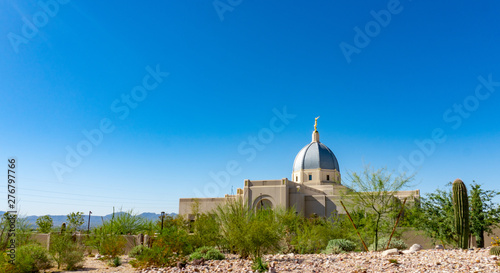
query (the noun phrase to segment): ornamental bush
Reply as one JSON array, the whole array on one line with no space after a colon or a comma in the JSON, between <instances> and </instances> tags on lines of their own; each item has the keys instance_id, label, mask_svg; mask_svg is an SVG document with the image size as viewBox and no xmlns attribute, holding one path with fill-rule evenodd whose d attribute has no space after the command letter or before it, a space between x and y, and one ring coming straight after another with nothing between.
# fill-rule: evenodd
<instances>
[{"instance_id":1,"label":"ornamental bush","mask_svg":"<svg viewBox=\"0 0 500 273\"><path fill-rule=\"evenodd\" d=\"M397 248L399 250L403 250L408 248L408 247L404 241L397 239L393 238L390 243L390 244L388 248L389 249ZM378 249L381 250L385 249L387 245L388 241L389 238L385 237L382 238L378 240ZM370 244L369 250L375 250L375 246L374 242L371 246Z\"/></svg>"},{"instance_id":2,"label":"ornamental bush","mask_svg":"<svg viewBox=\"0 0 500 273\"><path fill-rule=\"evenodd\" d=\"M208 247L207 246L199 248L197 250L190 255L190 260L193 260L203 258L206 260L221 260L225 259L225 256L218 250L212 247Z\"/></svg>"},{"instance_id":3,"label":"ornamental bush","mask_svg":"<svg viewBox=\"0 0 500 273\"><path fill-rule=\"evenodd\" d=\"M84 247L76 242L70 234L61 234L51 234L50 253L56 262L59 269L64 264L66 270L74 270L82 265L84 258Z\"/></svg>"},{"instance_id":4,"label":"ornamental bush","mask_svg":"<svg viewBox=\"0 0 500 273\"><path fill-rule=\"evenodd\" d=\"M355 250L356 246L357 245L353 242L349 240L345 239L333 239L335 240L330 240L324 252L322 253L329 254L336 254L344 252L349 252Z\"/></svg>"},{"instance_id":5,"label":"ornamental bush","mask_svg":"<svg viewBox=\"0 0 500 273\"><path fill-rule=\"evenodd\" d=\"M38 272L41 270L49 269L52 266L48 251L40 245L36 244L30 244L19 247L16 252L15 268L17 272Z\"/></svg>"},{"instance_id":6,"label":"ornamental bush","mask_svg":"<svg viewBox=\"0 0 500 273\"><path fill-rule=\"evenodd\" d=\"M144 268L152 266L159 267L165 267L174 266L179 261L183 261L188 254L192 253L193 249L189 242L188 233L182 228L174 224L163 226L165 227L161 232L154 240L150 248L143 248L130 263L134 267Z\"/></svg>"}]
</instances>

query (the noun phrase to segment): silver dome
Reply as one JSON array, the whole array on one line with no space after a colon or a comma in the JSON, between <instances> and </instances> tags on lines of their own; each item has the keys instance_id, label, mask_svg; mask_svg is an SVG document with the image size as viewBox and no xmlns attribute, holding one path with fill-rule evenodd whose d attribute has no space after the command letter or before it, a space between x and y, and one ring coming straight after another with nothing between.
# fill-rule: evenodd
<instances>
[{"instance_id":1,"label":"silver dome","mask_svg":"<svg viewBox=\"0 0 500 273\"><path fill-rule=\"evenodd\" d=\"M319 169L317 168L335 170L339 171L339 165L337 160L335 156L331 150L325 145L319 142L311 142L311 143L302 148L297 155L294 161L293 172L305 169Z\"/></svg>"}]
</instances>

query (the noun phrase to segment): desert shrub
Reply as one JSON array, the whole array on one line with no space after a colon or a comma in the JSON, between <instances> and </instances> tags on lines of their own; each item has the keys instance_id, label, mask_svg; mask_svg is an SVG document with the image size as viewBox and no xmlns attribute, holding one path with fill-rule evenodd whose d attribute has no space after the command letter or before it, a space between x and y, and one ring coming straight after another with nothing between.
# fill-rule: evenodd
<instances>
[{"instance_id":1,"label":"desert shrub","mask_svg":"<svg viewBox=\"0 0 500 273\"><path fill-rule=\"evenodd\" d=\"M99 239L99 243L97 248L100 254L103 255L111 257L109 258L114 258L124 253L124 248L126 244L126 240L122 236L113 234L108 234L110 235L105 235L100 237Z\"/></svg>"},{"instance_id":2,"label":"desert shrub","mask_svg":"<svg viewBox=\"0 0 500 273\"><path fill-rule=\"evenodd\" d=\"M203 258L206 260L221 260L225 259L225 256L218 250L212 247L208 247L207 246L199 248L197 250L190 255L190 260L193 260Z\"/></svg>"},{"instance_id":3,"label":"desert shrub","mask_svg":"<svg viewBox=\"0 0 500 273\"><path fill-rule=\"evenodd\" d=\"M252 269L259 272L264 272L268 271L268 264L262 261L261 257L256 257L258 258L255 258L252 265Z\"/></svg>"},{"instance_id":4,"label":"desert shrub","mask_svg":"<svg viewBox=\"0 0 500 273\"><path fill-rule=\"evenodd\" d=\"M0 273L17 273L14 264L10 263L11 258L5 252L1 252L3 253L0 253Z\"/></svg>"},{"instance_id":5,"label":"desert shrub","mask_svg":"<svg viewBox=\"0 0 500 273\"><path fill-rule=\"evenodd\" d=\"M113 258L109 261L109 265L113 267L117 267L121 265L122 263L121 259L119 259L121 258L117 256Z\"/></svg>"},{"instance_id":6,"label":"desert shrub","mask_svg":"<svg viewBox=\"0 0 500 273\"><path fill-rule=\"evenodd\" d=\"M201 214L197 214L193 223L192 221L190 228L193 234L190 236L192 247L198 248L204 246L220 246L221 239L220 228L219 224L214 213L203 213Z\"/></svg>"},{"instance_id":7,"label":"desert shrub","mask_svg":"<svg viewBox=\"0 0 500 273\"><path fill-rule=\"evenodd\" d=\"M255 211L248 208L246 204L240 200L235 200L222 205L217 208L217 215L220 226L221 233L221 237L224 247L234 253L239 254L243 259L252 255L254 259L264 254L273 252L279 250L279 244L283 230L274 211L269 209L264 209Z\"/></svg>"},{"instance_id":8,"label":"desert shrub","mask_svg":"<svg viewBox=\"0 0 500 273\"><path fill-rule=\"evenodd\" d=\"M245 237L248 234L249 230L248 224L251 212L242 202L234 201L217 207L217 220L219 223L222 237L221 239L221 243L226 250L233 253L237 253L244 258L248 257L250 255Z\"/></svg>"},{"instance_id":9,"label":"desert shrub","mask_svg":"<svg viewBox=\"0 0 500 273\"><path fill-rule=\"evenodd\" d=\"M118 234L118 235L137 234L149 231L151 228L152 221L149 221L133 212L132 210L125 212L119 212L115 214L113 218L105 221L102 226L105 226L109 233Z\"/></svg>"},{"instance_id":10,"label":"desert shrub","mask_svg":"<svg viewBox=\"0 0 500 273\"><path fill-rule=\"evenodd\" d=\"M225 255L220 252L220 251L216 249L212 249L207 251L204 257L205 260L221 260L225 259Z\"/></svg>"},{"instance_id":11,"label":"desert shrub","mask_svg":"<svg viewBox=\"0 0 500 273\"><path fill-rule=\"evenodd\" d=\"M293 242L297 234L297 230L300 225L301 221L303 221L303 217L297 214L295 208L285 209L279 208L275 208L274 211L276 215L281 233L281 238L279 244L279 253L294 253L295 249Z\"/></svg>"},{"instance_id":12,"label":"desert shrub","mask_svg":"<svg viewBox=\"0 0 500 273\"><path fill-rule=\"evenodd\" d=\"M142 254L142 253L146 247L143 245L138 245L134 247L129 251L128 256L134 258Z\"/></svg>"},{"instance_id":13,"label":"desert shrub","mask_svg":"<svg viewBox=\"0 0 500 273\"><path fill-rule=\"evenodd\" d=\"M135 260L131 261L131 266L138 267L159 266L157 267L174 266L178 260L179 261L185 259L185 256L192 252L193 248L189 243L187 231L174 223L170 223L164 227L160 234L155 238L151 248L143 248L140 254L135 257Z\"/></svg>"},{"instance_id":14,"label":"desert shrub","mask_svg":"<svg viewBox=\"0 0 500 273\"><path fill-rule=\"evenodd\" d=\"M29 244L17 248L16 254L15 267L15 271L20 272L37 272L47 269L51 267L51 262L48 251L43 247L37 244Z\"/></svg>"},{"instance_id":15,"label":"desert shrub","mask_svg":"<svg viewBox=\"0 0 500 273\"><path fill-rule=\"evenodd\" d=\"M51 230L53 226L53 219L48 215L44 215L46 216L41 216L37 218L36 223L38 232L43 233L50 233Z\"/></svg>"},{"instance_id":16,"label":"desert shrub","mask_svg":"<svg viewBox=\"0 0 500 273\"><path fill-rule=\"evenodd\" d=\"M348 252L352 251L356 248L356 244L353 242L349 240L345 239L333 239L335 240L330 240L324 252L326 254L337 254L343 252Z\"/></svg>"},{"instance_id":17,"label":"desert shrub","mask_svg":"<svg viewBox=\"0 0 500 273\"><path fill-rule=\"evenodd\" d=\"M64 264L66 270L74 270L79 267L80 267L84 260L84 252L85 250L83 246L78 244L70 234L61 234L52 234L51 237L50 249L49 251L56 262L59 269Z\"/></svg>"},{"instance_id":18,"label":"desert shrub","mask_svg":"<svg viewBox=\"0 0 500 273\"><path fill-rule=\"evenodd\" d=\"M119 235L117 235L122 233L117 228L115 221L105 221L102 226L94 229L92 234L86 242L86 244L97 249L100 254L107 256L111 259L120 255L124 253L124 249L126 244L126 239Z\"/></svg>"},{"instance_id":19,"label":"desert shrub","mask_svg":"<svg viewBox=\"0 0 500 273\"><path fill-rule=\"evenodd\" d=\"M197 260L203 258L203 254L199 252L194 252L189 256L189 260Z\"/></svg>"},{"instance_id":20,"label":"desert shrub","mask_svg":"<svg viewBox=\"0 0 500 273\"><path fill-rule=\"evenodd\" d=\"M408 248L408 247L404 241L397 239L393 238L391 241L389 246L388 249L391 249L396 248L400 250L404 250L404 249ZM378 242L378 249L381 250L385 249L387 245L389 238L387 237L382 237L384 238L380 238ZM375 250L375 245L376 244L372 243L369 248L369 250Z\"/></svg>"},{"instance_id":21,"label":"desert shrub","mask_svg":"<svg viewBox=\"0 0 500 273\"><path fill-rule=\"evenodd\" d=\"M329 241L340 237L344 237L344 232L341 224L343 219L336 217L332 217L330 218L311 218L307 219L305 218L301 220L297 229L296 230L296 235L292 241L297 252L301 254L314 253L319 253L327 247Z\"/></svg>"},{"instance_id":22,"label":"desert shrub","mask_svg":"<svg viewBox=\"0 0 500 273\"><path fill-rule=\"evenodd\" d=\"M0 251L5 251L10 244L10 228L13 221L15 221L16 230L16 246L19 247L25 245L34 243L32 236L33 232L32 231L31 225L26 217L20 217L16 215L8 213L4 213L0 220Z\"/></svg>"}]
</instances>

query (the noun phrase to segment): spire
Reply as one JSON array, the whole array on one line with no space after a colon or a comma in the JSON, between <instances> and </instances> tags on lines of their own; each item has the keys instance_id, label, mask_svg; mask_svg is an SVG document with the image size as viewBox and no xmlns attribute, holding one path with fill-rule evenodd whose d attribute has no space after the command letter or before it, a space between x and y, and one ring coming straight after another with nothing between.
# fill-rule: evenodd
<instances>
[{"instance_id":1,"label":"spire","mask_svg":"<svg viewBox=\"0 0 500 273\"><path fill-rule=\"evenodd\" d=\"M319 116L315 118L315 122L314 129L312 136L312 142L319 142L319 132L317 130L317 120L318 120L320 116Z\"/></svg>"}]
</instances>

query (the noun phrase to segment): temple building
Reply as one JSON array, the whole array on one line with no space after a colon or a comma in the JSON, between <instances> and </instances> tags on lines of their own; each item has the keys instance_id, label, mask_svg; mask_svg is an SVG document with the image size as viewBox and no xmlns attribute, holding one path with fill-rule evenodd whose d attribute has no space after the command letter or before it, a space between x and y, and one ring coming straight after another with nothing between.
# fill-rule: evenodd
<instances>
[{"instance_id":1,"label":"temple building","mask_svg":"<svg viewBox=\"0 0 500 273\"><path fill-rule=\"evenodd\" d=\"M296 156L293 165L291 180L284 178L277 180L244 180L244 189L237 189L236 195L227 195L221 198L181 198L179 204L179 214L192 218L192 208L195 203L199 204L199 212L208 212L227 201L233 199L243 200L251 209L258 209L262 207L282 207L287 209L294 208L298 214L308 217L315 215L323 217L328 217L335 213L346 214L339 202L343 191L349 189L341 184L341 175L338 160L332 151L324 144L320 142L320 136L317 130L317 117L316 119L311 142L303 147ZM419 198L419 190L397 192L396 197L403 199L407 197Z\"/></svg>"}]
</instances>

